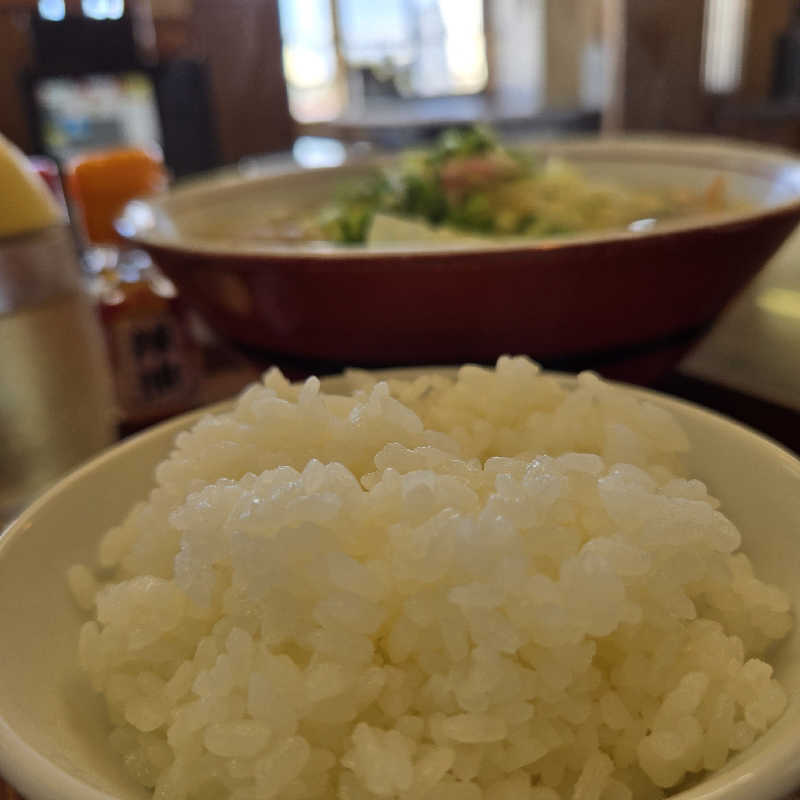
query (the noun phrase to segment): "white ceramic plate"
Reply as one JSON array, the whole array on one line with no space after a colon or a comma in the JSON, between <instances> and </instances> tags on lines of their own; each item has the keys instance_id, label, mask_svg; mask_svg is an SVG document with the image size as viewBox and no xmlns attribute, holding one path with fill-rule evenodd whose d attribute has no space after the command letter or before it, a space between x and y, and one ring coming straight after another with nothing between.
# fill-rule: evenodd
<instances>
[{"instance_id":1,"label":"white ceramic plate","mask_svg":"<svg viewBox=\"0 0 800 800\"><path fill-rule=\"evenodd\" d=\"M103 708L79 673L76 655L78 630L83 618L72 603L64 577L70 564L92 562L95 545L104 531L120 520L132 503L144 497L152 484L153 466L168 454L175 435L206 413L201 411L162 424L109 450L67 477L30 507L0 538L0 771L30 800L131 800L150 796L129 778L107 743ZM800 460L754 432L699 407L650 392L630 390L670 410L689 433L693 448L689 466L693 474L703 479L744 534L744 546L760 575L789 591L796 609L800 602ZM688 800L776 800L800 782L800 630L798 626L774 655L775 672L790 693L790 706L780 721L750 749L729 763L723 771L678 796ZM324 390L344 392L347 381L338 377L323 380Z\"/></svg>"}]
</instances>

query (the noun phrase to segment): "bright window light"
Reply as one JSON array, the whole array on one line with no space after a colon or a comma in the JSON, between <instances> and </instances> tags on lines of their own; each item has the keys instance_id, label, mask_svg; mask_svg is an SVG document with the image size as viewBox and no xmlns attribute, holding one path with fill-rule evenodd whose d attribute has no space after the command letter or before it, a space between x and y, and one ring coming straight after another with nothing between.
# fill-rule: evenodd
<instances>
[{"instance_id":1,"label":"bright window light","mask_svg":"<svg viewBox=\"0 0 800 800\"><path fill-rule=\"evenodd\" d=\"M705 7L703 64L703 83L707 91L718 94L727 94L735 91L741 83L745 36L750 10L750 0L706 0Z\"/></svg>"},{"instance_id":2,"label":"bright window light","mask_svg":"<svg viewBox=\"0 0 800 800\"><path fill-rule=\"evenodd\" d=\"M100 20L107 19L120 19L124 13L124 0L81 0L81 7L84 15L91 18Z\"/></svg>"},{"instance_id":3,"label":"bright window light","mask_svg":"<svg viewBox=\"0 0 800 800\"><path fill-rule=\"evenodd\" d=\"M65 15L65 4L64 0L38 0L38 13L41 18L52 21L59 21L64 19Z\"/></svg>"}]
</instances>

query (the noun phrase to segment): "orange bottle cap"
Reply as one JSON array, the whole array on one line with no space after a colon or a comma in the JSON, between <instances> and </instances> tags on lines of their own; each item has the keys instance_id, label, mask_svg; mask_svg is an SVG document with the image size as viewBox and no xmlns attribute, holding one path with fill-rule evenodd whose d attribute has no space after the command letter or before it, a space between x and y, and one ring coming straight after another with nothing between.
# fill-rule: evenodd
<instances>
[{"instance_id":1,"label":"orange bottle cap","mask_svg":"<svg viewBox=\"0 0 800 800\"><path fill-rule=\"evenodd\" d=\"M159 153L138 148L120 148L82 155L71 160L67 166L67 187L69 195L82 214L86 235L92 244L114 244L122 241L114 227L114 222L127 202L137 197L154 194L164 188L167 182L163 161Z\"/></svg>"}]
</instances>

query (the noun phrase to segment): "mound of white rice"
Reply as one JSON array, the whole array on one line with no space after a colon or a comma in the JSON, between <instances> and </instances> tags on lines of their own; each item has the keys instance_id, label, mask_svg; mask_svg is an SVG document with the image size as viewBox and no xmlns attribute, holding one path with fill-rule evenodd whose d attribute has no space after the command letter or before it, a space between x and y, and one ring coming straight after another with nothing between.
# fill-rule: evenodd
<instances>
[{"instance_id":1,"label":"mound of white rice","mask_svg":"<svg viewBox=\"0 0 800 800\"><path fill-rule=\"evenodd\" d=\"M455 381L439 377L376 383L365 373L351 376L359 388L352 397L325 396L314 378L296 388L275 370L243 393L230 413L207 417L177 439L173 454L157 468L158 487L99 545L100 568L113 578L101 583L84 567L73 567L69 577L77 598L94 616L81 630L80 656L95 688L105 695L112 725L111 741L135 777L162 799L302 800L309 798L435 800L620 800L655 797L693 773L716 769L765 730L784 711L785 694L760 654L791 627L786 594L758 580L739 548L741 536L700 481L680 475L687 438L668 413L583 373L570 391L523 358L501 358L495 371L464 366Z\"/></svg>"}]
</instances>

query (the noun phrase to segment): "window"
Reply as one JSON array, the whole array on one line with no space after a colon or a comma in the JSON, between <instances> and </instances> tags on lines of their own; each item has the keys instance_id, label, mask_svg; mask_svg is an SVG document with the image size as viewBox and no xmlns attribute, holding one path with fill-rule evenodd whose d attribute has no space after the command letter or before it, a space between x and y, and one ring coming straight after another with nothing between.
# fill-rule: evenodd
<instances>
[{"instance_id":1,"label":"window","mask_svg":"<svg viewBox=\"0 0 800 800\"><path fill-rule=\"evenodd\" d=\"M124 13L124 0L81 0L81 9L84 16L96 19L120 19ZM65 0L38 0L37 8L40 17L52 21L59 21L65 19Z\"/></svg>"},{"instance_id":2,"label":"window","mask_svg":"<svg viewBox=\"0 0 800 800\"><path fill-rule=\"evenodd\" d=\"M345 98L341 81L335 39L331 0L280 0L279 8L283 46L283 62L292 113L299 121L310 121L332 118L342 110Z\"/></svg>"},{"instance_id":3,"label":"window","mask_svg":"<svg viewBox=\"0 0 800 800\"><path fill-rule=\"evenodd\" d=\"M546 41L546 0L492 0L491 15L493 23L493 39L496 43L492 66L493 72L493 82L498 96L516 105L534 110L539 108L545 103Z\"/></svg>"},{"instance_id":4,"label":"window","mask_svg":"<svg viewBox=\"0 0 800 800\"><path fill-rule=\"evenodd\" d=\"M64 0L38 0L38 14L44 19L52 21L59 21L64 19L65 15L65 4Z\"/></svg>"},{"instance_id":5,"label":"window","mask_svg":"<svg viewBox=\"0 0 800 800\"><path fill-rule=\"evenodd\" d=\"M703 71L703 84L708 92L720 94L731 93L740 86L742 70L745 33L750 10L749 0L706 0L704 26L704 46L702 67Z\"/></svg>"},{"instance_id":6,"label":"window","mask_svg":"<svg viewBox=\"0 0 800 800\"><path fill-rule=\"evenodd\" d=\"M356 104L367 98L413 98L478 93L486 87L488 70L483 23L483 0L314 0L280 0L284 66L292 113L298 120L306 122L332 118L342 111L347 103Z\"/></svg>"}]
</instances>

